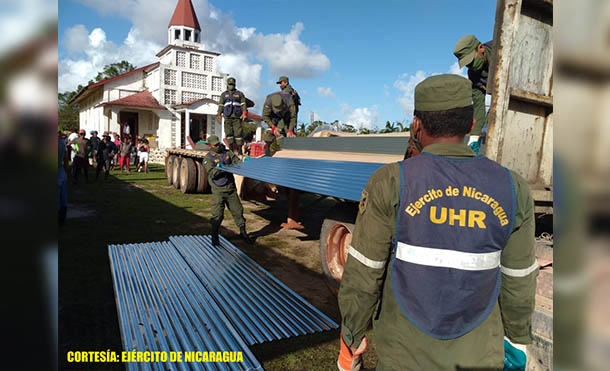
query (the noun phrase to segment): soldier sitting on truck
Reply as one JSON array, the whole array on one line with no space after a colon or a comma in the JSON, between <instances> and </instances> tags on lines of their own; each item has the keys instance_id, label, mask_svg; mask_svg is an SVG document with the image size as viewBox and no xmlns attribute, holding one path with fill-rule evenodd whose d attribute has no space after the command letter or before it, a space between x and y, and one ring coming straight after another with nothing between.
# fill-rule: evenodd
<instances>
[{"instance_id":1,"label":"soldier sitting on truck","mask_svg":"<svg viewBox=\"0 0 610 371\"><path fill-rule=\"evenodd\" d=\"M212 191L211 223L212 231L212 245L219 246L219 229L224 217L224 208L226 203L234 219L235 223L240 229L240 236L249 244L253 243L252 239L248 236L245 226L245 220L243 214L243 207L237 194L237 190L233 174L219 169L223 167L242 161L231 151L226 150L216 135L213 135L208 138L208 145L210 150L206 155L203 161L204 166L208 176L208 181Z\"/></svg>"},{"instance_id":2,"label":"soldier sitting on truck","mask_svg":"<svg viewBox=\"0 0 610 371\"><path fill-rule=\"evenodd\" d=\"M262 113L263 119L271 128L272 132L275 136L282 136L295 137L294 131L297 121L297 113L295 104L291 93L285 92L275 92L266 97Z\"/></svg>"}]
</instances>

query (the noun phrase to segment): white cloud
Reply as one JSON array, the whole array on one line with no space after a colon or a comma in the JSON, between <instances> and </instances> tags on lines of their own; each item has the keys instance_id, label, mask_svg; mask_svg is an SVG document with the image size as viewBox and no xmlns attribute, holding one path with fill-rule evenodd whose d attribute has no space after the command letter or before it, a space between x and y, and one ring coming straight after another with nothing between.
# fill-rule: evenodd
<instances>
[{"instance_id":1,"label":"white cloud","mask_svg":"<svg viewBox=\"0 0 610 371\"><path fill-rule=\"evenodd\" d=\"M304 44L300 39L305 28L302 22L296 22L288 33L263 34L252 27L238 27L230 14L226 14L217 9L206 0L193 0L193 5L202 29L201 40L207 50L220 52L219 71L233 75L239 79L238 88L255 99L267 92L260 76L263 65L266 64L273 75L286 75L292 78L311 78L319 76L330 68L330 60L316 46ZM132 23L130 34L121 45L115 45L101 38L101 34L91 32L88 37L94 39L87 43L85 56L78 59L67 58L60 61L60 89L74 89L78 83L84 83L93 77L105 64L115 62L125 59L137 66L156 61L155 54L167 44L167 27L176 5L176 0L78 0L102 14L125 18ZM99 51L91 51L92 42L100 41ZM91 72L76 79L77 70ZM109 50L108 45L114 45L115 50ZM69 39L66 32L64 40ZM79 37L84 31L80 29Z\"/></svg>"},{"instance_id":2,"label":"white cloud","mask_svg":"<svg viewBox=\"0 0 610 371\"><path fill-rule=\"evenodd\" d=\"M64 35L64 39L63 41L66 48L69 52L79 52L83 50L88 44L89 40L89 35L87 30L84 25L80 24L72 27L66 30Z\"/></svg>"},{"instance_id":3,"label":"white cloud","mask_svg":"<svg viewBox=\"0 0 610 371\"><path fill-rule=\"evenodd\" d=\"M460 68L459 66L459 62L457 61L451 65L449 69L449 73L454 74L460 75L464 77L467 77L466 67Z\"/></svg>"},{"instance_id":4,"label":"white cloud","mask_svg":"<svg viewBox=\"0 0 610 371\"><path fill-rule=\"evenodd\" d=\"M402 73L394 83L394 87L399 90L402 94L398 100L398 101L406 115L411 116L414 110L414 92L416 85L428 77L434 75L441 74L437 72L429 73L419 70L416 73L411 75L407 73ZM466 68L460 69L457 61L449 67L449 68L447 73L456 74L467 78Z\"/></svg>"},{"instance_id":5,"label":"white cloud","mask_svg":"<svg viewBox=\"0 0 610 371\"><path fill-rule=\"evenodd\" d=\"M2 35L2 42L0 42L0 54L17 47L21 44L28 42L39 33L42 31L43 27L53 24L57 25L57 2L45 0L2 0L0 15L0 35Z\"/></svg>"},{"instance_id":6,"label":"white cloud","mask_svg":"<svg viewBox=\"0 0 610 371\"><path fill-rule=\"evenodd\" d=\"M335 96L334 92L331 91L333 90L329 87L323 87L321 86L317 87L317 94L323 97L327 97L334 98Z\"/></svg>"},{"instance_id":7,"label":"white cloud","mask_svg":"<svg viewBox=\"0 0 610 371\"><path fill-rule=\"evenodd\" d=\"M379 121L379 114L377 110L377 106L367 107L361 107L354 109L345 104L342 104L341 107L343 111L347 116L345 123L351 125L356 128L360 129L364 128L371 129L376 126Z\"/></svg>"}]
</instances>

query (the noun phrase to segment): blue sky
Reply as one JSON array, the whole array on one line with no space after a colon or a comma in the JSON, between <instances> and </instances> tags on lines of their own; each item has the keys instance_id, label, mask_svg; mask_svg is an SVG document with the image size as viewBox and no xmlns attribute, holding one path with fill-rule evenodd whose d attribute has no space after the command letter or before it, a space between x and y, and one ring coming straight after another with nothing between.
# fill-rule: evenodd
<instances>
[{"instance_id":1,"label":"blue sky","mask_svg":"<svg viewBox=\"0 0 610 371\"><path fill-rule=\"evenodd\" d=\"M492 39L495 10L495 1L409 1L387 0L383 2L345 1L246 0L229 2L192 0L203 30L206 48L223 53L220 66L228 73L238 77L238 87L258 102L278 87L273 83L280 74L287 74L303 99L299 121L308 122L312 110L316 117L326 121L338 120L358 126L383 126L386 121L405 121L411 118L413 87L422 79L433 73L457 72L452 52L454 45L461 36L474 33L482 42ZM165 32L177 0L59 0L59 50L60 90L74 88L78 82L85 83L106 63L126 58L136 65L154 62L156 52L166 45ZM260 102L252 109L260 113Z\"/></svg>"}]
</instances>

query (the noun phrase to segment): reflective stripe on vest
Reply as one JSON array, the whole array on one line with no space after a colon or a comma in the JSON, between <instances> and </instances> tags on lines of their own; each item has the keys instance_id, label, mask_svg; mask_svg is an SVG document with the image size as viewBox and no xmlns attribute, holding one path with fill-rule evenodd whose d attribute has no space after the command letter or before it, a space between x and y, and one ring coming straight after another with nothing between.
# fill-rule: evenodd
<instances>
[{"instance_id":1,"label":"reflective stripe on vest","mask_svg":"<svg viewBox=\"0 0 610 371\"><path fill-rule=\"evenodd\" d=\"M226 90L222 95L224 99L224 103L223 114L226 117L231 117L234 115L240 116L242 114L241 101L241 93L237 90L231 92Z\"/></svg>"},{"instance_id":2,"label":"reflective stripe on vest","mask_svg":"<svg viewBox=\"0 0 610 371\"><path fill-rule=\"evenodd\" d=\"M403 314L422 332L439 339L452 339L463 335L475 328L487 318L496 304L500 288L501 272L501 254L512 230L516 198L512 177L507 169L483 156L460 159L455 159L424 153L401 162L401 190L399 211L397 216L395 253L392 259L390 276L394 295Z\"/></svg>"}]
</instances>

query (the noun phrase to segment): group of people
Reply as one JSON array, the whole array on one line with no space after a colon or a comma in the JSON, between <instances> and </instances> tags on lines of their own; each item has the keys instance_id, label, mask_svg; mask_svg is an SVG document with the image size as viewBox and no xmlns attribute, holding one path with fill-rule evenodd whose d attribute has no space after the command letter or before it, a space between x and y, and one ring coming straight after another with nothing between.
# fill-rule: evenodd
<instances>
[{"instance_id":1,"label":"group of people","mask_svg":"<svg viewBox=\"0 0 610 371\"><path fill-rule=\"evenodd\" d=\"M290 85L288 76L281 76L276 83L280 86L280 91L275 92L268 95L265 100L262 113L263 119L270 128L269 132L265 136L265 142L272 142L270 136L277 137L283 136L292 137L296 136L294 132L297 122L298 112L300 103L300 97L296 90ZM240 91L236 89L236 79L232 77L227 79L227 90L221 94L218 105L218 110L217 115L218 119L224 118L224 125L226 140L230 150L241 156L243 152L244 137L243 136L243 125L248 113L245 95Z\"/></svg>"},{"instance_id":2,"label":"group of people","mask_svg":"<svg viewBox=\"0 0 610 371\"><path fill-rule=\"evenodd\" d=\"M83 172L86 182L89 181L88 167L96 166L96 180L98 180L100 173L104 171L104 179L108 178L110 171L118 165L121 172L130 172L130 163L135 163L137 172L148 172L148 167L150 147L147 138L138 138L134 141L129 135L124 135L122 139L117 133L105 132L100 139L96 130L90 131L90 137L87 139L85 129L81 129L77 132L65 134L59 131L59 136L65 148L65 154L72 164L70 170L73 183L77 184L81 172Z\"/></svg>"},{"instance_id":3,"label":"group of people","mask_svg":"<svg viewBox=\"0 0 610 371\"><path fill-rule=\"evenodd\" d=\"M230 76L227 80L227 90L221 94L218 105L217 119L224 118L224 124L226 139L229 149L224 148L217 135L213 135L208 138L209 151L205 157L203 163L208 175L208 180L212 191L211 240L214 245L219 245L219 229L223 219L225 204L227 205L240 231L240 236L248 243L253 243L252 238L247 234L245 219L243 215L243 207L238 196L234 178L232 174L221 170L222 167L231 165L243 161L239 156L243 156L244 152L243 122L248 116L246 97L242 92L236 89L236 79ZM276 83L280 86L280 91L269 94L266 98L263 109L263 119L270 127L264 138L267 143L266 154L268 154L275 137L282 136L294 137L300 98L297 92L291 87L287 76L281 76Z\"/></svg>"}]
</instances>

